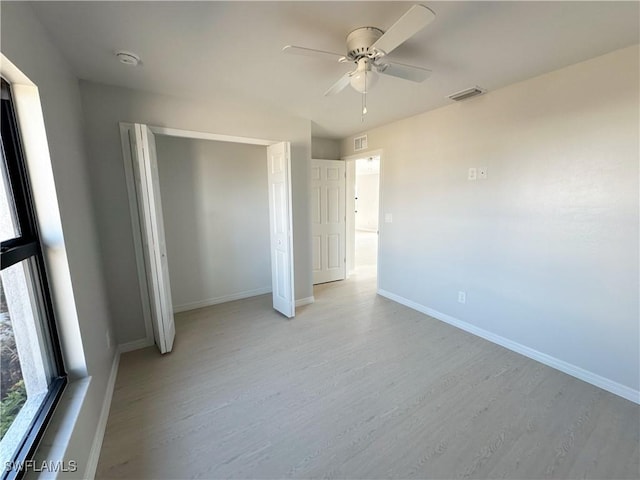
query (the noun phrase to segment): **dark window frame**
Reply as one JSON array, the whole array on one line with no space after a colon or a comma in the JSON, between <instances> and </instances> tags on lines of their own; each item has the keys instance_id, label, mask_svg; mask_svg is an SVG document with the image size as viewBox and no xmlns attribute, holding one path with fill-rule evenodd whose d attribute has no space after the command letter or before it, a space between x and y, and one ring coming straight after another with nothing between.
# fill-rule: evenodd
<instances>
[{"instance_id":1,"label":"dark window frame","mask_svg":"<svg viewBox=\"0 0 640 480\"><path fill-rule=\"evenodd\" d=\"M20 233L17 237L1 242L0 247L0 271L24 260L32 259L34 267L32 272L42 297L42 323L46 330L53 378L49 384L48 393L26 432L14 456L11 470L2 465L2 479L15 479L24 477L26 462L32 459L57 404L67 383L67 375L64 365L51 296L34 203L10 84L2 77L1 82L1 116L0 120L1 138L9 190L13 197Z\"/></svg>"}]
</instances>

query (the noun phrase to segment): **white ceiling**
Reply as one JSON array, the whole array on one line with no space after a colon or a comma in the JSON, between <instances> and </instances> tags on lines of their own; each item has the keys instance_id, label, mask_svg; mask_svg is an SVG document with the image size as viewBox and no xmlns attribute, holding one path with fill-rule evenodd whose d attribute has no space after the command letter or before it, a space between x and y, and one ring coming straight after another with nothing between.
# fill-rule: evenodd
<instances>
[{"instance_id":1,"label":"white ceiling","mask_svg":"<svg viewBox=\"0 0 640 480\"><path fill-rule=\"evenodd\" d=\"M282 47L288 43L345 54L345 36L360 25L387 28L411 6L412 2L36 2L32 7L80 79L208 101L220 96L238 99L238 104L276 107L312 121L314 135L338 138L448 104L449 94L478 84L489 91L639 42L639 2L422 2L436 13L436 20L390 55L391 60L429 67L434 73L424 84L418 84L383 76L367 98L369 112L363 124L360 118L361 96L349 87L334 97L323 97L323 92L351 66L320 59L281 54ZM120 64L112 54L119 48L139 53L144 65L133 68Z\"/></svg>"}]
</instances>

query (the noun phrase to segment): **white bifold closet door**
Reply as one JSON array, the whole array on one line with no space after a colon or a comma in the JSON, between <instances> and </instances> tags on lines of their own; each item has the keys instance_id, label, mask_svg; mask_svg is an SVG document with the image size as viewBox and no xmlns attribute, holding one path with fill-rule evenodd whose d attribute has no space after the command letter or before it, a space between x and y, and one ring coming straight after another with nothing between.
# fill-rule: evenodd
<instances>
[{"instance_id":1,"label":"white bifold closet door","mask_svg":"<svg viewBox=\"0 0 640 480\"><path fill-rule=\"evenodd\" d=\"M132 148L132 159L141 228L145 268L148 282L149 295L155 343L162 354L172 351L175 334L175 329L164 228L156 151L155 137L152 131L146 125L134 124L135 148Z\"/></svg>"},{"instance_id":2,"label":"white bifold closet door","mask_svg":"<svg viewBox=\"0 0 640 480\"><path fill-rule=\"evenodd\" d=\"M139 257L144 257L144 269L139 263L139 275L145 315L150 321L155 342L162 354L172 351L175 335L175 330L159 181L155 136L148 126L141 124L121 124L125 162L125 173L128 179L130 202L132 210L132 224L140 233L139 238L134 230L134 243L140 238L137 249ZM267 146L272 283L274 309L291 319L295 315L294 274L293 250L290 151L290 142L282 142Z\"/></svg>"},{"instance_id":3,"label":"white bifold closet door","mask_svg":"<svg viewBox=\"0 0 640 480\"><path fill-rule=\"evenodd\" d=\"M295 317L294 273L293 271L292 214L290 153L290 142L281 142L267 147L270 225L271 258L273 301L273 308L289 318Z\"/></svg>"}]
</instances>

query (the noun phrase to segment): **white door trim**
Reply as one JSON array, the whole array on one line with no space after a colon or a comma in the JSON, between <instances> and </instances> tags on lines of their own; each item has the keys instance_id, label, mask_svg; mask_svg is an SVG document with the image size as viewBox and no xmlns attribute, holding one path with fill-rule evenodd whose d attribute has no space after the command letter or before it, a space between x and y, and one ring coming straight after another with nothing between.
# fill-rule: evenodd
<instances>
[{"instance_id":1,"label":"white door trim","mask_svg":"<svg viewBox=\"0 0 640 480\"><path fill-rule=\"evenodd\" d=\"M195 131L147 125L154 134L159 134L168 136L185 138L209 140L245 144L269 146L280 142L275 140L262 139L229 135Z\"/></svg>"},{"instance_id":2,"label":"white door trim","mask_svg":"<svg viewBox=\"0 0 640 480\"><path fill-rule=\"evenodd\" d=\"M355 182L355 170L349 168L349 164L359 159L367 158L373 156L380 156L379 186L379 201L378 224L378 237L377 262L378 267L377 272L376 289L380 289L380 280L382 272L380 268L380 246L384 231L383 204L383 179L384 149L378 149L374 150L369 150L355 154L342 157L340 159L346 162L347 182ZM347 228L352 228L355 224L355 213L353 209L348 208L350 204L347 197L346 206L347 204ZM345 251L347 260L347 266L355 264L353 256L354 254L354 249L348 242L345 247ZM347 231L345 237L345 241L355 242L354 236ZM350 190L348 184L344 191L346 196ZM350 172L353 172L353 178L350 178ZM348 278L349 272L347 267L347 276Z\"/></svg>"},{"instance_id":3,"label":"white door trim","mask_svg":"<svg viewBox=\"0 0 640 480\"><path fill-rule=\"evenodd\" d=\"M154 344L154 338L151 315L151 307L148 288L147 276L144 261L144 256L141 227L141 221L139 216L138 201L134 178L131 149L135 148L132 142L135 138L135 131L133 123L126 123L120 122L120 129L124 166L133 236L136 266L141 300L145 327L145 345L138 348L142 348Z\"/></svg>"}]
</instances>

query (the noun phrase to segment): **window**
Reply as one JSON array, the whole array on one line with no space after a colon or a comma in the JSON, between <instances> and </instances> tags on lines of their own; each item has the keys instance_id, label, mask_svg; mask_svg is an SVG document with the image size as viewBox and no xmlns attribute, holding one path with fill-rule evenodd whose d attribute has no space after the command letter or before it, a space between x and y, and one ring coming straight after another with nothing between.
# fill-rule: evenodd
<instances>
[{"instance_id":1,"label":"window","mask_svg":"<svg viewBox=\"0 0 640 480\"><path fill-rule=\"evenodd\" d=\"M18 478L22 476L24 463L31 458L66 384L66 378L54 319L53 308L36 217L10 85L2 78L0 130L2 154L0 188L0 240L1 244L0 265L0 454L3 478Z\"/></svg>"}]
</instances>

